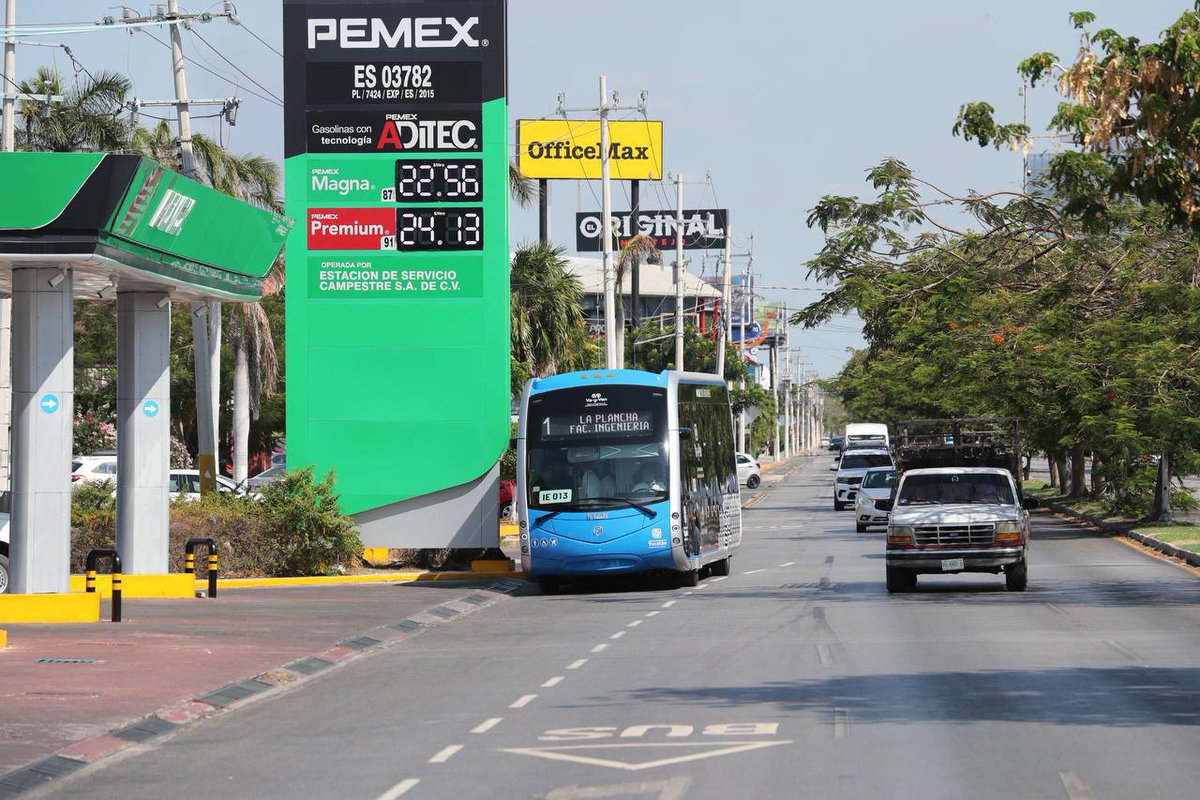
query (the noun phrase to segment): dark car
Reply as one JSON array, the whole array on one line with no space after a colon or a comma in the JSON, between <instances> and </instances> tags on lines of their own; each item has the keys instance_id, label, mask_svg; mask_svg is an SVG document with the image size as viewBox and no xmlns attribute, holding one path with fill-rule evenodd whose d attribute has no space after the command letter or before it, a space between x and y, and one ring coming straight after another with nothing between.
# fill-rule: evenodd
<instances>
[{"instance_id":1,"label":"dark car","mask_svg":"<svg viewBox=\"0 0 1200 800\"><path fill-rule=\"evenodd\" d=\"M845 442L844 436L832 436L828 448L830 451L839 452L842 450Z\"/></svg>"}]
</instances>

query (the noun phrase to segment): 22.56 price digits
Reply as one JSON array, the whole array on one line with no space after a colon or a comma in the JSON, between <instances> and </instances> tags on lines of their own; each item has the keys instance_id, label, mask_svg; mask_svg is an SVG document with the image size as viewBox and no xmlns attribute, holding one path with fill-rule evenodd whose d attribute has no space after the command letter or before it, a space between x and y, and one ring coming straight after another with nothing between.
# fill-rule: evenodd
<instances>
[{"instance_id":1,"label":"22.56 price digits","mask_svg":"<svg viewBox=\"0 0 1200 800\"><path fill-rule=\"evenodd\" d=\"M483 241L483 219L482 208L468 209L422 209L397 212L397 250L404 251L481 250Z\"/></svg>"},{"instance_id":2,"label":"22.56 price digits","mask_svg":"<svg viewBox=\"0 0 1200 800\"><path fill-rule=\"evenodd\" d=\"M416 160L398 161L396 166L397 202L427 202L433 200L457 202L481 202L483 197L482 176L482 159L467 159L450 161Z\"/></svg>"}]
</instances>

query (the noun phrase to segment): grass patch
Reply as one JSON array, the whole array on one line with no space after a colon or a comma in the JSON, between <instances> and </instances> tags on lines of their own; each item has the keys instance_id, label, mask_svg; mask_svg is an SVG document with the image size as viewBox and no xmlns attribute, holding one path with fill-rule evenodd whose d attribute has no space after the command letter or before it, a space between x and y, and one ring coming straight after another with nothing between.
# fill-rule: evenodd
<instances>
[{"instance_id":1,"label":"grass patch","mask_svg":"<svg viewBox=\"0 0 1200 800\"><path fill-rule=\"evenodd\" d=\"M1200 526L1192 525L1177 525L1163 524L1155 525L1139 526L1137 530L1142 533L1149 534L1162 541L1193 551L1200 552Z\"/></svg>"}]
</instances>

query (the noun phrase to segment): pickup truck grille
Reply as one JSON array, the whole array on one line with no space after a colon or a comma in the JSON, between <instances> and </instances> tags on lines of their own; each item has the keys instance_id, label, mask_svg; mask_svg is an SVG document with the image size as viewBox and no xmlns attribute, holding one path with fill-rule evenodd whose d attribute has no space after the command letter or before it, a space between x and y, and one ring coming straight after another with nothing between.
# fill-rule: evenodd
<instances>
[{"instance_id":1,"label":"pickup truck grille","mask_svg":"<svg viewBox=\"0 0 1200 800\"><path fill-rule=\"evenodd\" d=\"M995 537L993 524L916 526L915 531L915 544L920 545L944 545L987 544L993 543Z\"/></svg>"}]
</instances>

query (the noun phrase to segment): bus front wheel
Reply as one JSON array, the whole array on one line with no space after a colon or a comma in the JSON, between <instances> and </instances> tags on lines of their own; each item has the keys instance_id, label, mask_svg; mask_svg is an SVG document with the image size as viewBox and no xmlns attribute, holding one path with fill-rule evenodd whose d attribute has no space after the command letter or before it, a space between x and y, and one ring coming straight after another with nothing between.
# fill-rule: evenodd
<instances>
[{"instance_id":1,"label":"bus front wheel","mask_svg":"<svg viewBox=\"0 0 1200 800\"><path fill-rule=\"evenodd\" d=\"M540 589L543 594L549 595L558 593L561 583L558 579L554 578L543 577L538 579L538 584Z\"/></svg>"}]
</instances>

